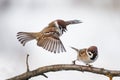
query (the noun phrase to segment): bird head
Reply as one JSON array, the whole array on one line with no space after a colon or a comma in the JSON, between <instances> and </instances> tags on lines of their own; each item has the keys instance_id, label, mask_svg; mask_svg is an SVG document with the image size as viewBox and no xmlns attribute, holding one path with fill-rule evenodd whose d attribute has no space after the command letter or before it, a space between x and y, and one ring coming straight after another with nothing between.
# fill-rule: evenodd
<instances>
[{"instance_id":1,"label":"bird head","mask_svg":"<svg viewBox=\"0 0 120 80\"><path fill-rule=\"evenodd\" d=\"M57 27L61 30L63 31L61 32L66 32L67 30L67 26L71 24L74 24L83 23L79 20L72 20L66 21L59 19L57 20L52 21L49 25L51 25Z\"/></svg>"},{"instance_id":2,"label":"bird head","mask_svg":"<svg viewBox=\"0 0 120 80\"><path fill-rule=\"evenodd\" d=\"M90 58L94 60L98 54L98 50L96 46L90 46L87 50L87 52Z\"/></svg>"}]
</instances>

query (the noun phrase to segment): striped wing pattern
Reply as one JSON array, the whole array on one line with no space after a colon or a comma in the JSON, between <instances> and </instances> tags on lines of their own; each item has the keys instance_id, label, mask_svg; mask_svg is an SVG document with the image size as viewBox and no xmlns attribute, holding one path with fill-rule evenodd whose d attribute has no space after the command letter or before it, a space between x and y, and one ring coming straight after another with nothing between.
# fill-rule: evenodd
<instances>
[{"instance_id":1,"label":"striped wing pattern","mask_svg":"<svg viewBox=\"0 0 120 80\"><path fill-rule=\"evenodd\" d=\"M18 32L17 34L17 38L24 47L25 45L28 41L30 41L34 39L34 38L31 33L25 32Z\"/></svg>"},{"instance_id":2,"label":"striped wing pattern","mask_svg":"<svg viewBox=\"0 0 120 80\"><path fill-rule=\"evenodd\" d=\"M66 52L66 51L63 44L59 38L60 37L56 36L56 33L52 32L48 32L50 33L43 34L43 36L42 37L38 39L37 45L42 47L47 50L51 52L58 53L62 52Z\"/></svg>"}]
</instances>

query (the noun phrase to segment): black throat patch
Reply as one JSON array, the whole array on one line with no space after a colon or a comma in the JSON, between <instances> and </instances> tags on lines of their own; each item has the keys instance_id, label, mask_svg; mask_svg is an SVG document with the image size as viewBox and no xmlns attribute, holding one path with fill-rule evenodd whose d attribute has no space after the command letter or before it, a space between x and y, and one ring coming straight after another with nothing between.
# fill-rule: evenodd
<instances>
[{"instance_id":1,"label":"black throat patch","mask_svg":"<svg viewBox=\"0 0 120 80\"><path fill-rule=\"evenodd\" d=\"M93 60L97 57L97 53L93 53L93 57L89 59Z\"/></svg>"}]
</instances>

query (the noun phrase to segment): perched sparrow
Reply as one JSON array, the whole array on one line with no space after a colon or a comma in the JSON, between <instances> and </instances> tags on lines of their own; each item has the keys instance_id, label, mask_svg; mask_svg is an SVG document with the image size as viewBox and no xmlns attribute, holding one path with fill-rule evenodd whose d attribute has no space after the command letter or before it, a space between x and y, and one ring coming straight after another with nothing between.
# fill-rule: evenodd
<instances>
[{"instance_id":1,"label":"perched sparrow","mask_svg":"<svg viewBox=\"0 0 120 80\"><path fill-rule=\"evenodd\" d=\"M57 20L53 21L46 27L41 31L39 32L18 32L17 34L17 38L21 43L21 45L22 43L24 47L25 45L28 41L30 41L34 39L36 39L37 43L37 45L51 52L57 53L61 52L65 52L66 51L62 42L59 37L64 33L62 32L66 32L67 28L66 27L71 24L77 24L82 22L79 20L71 20L67 21L61 20Z\"/></svg>"},{"instance_id":2,"label":"perched sparrow","mask_svg":"<svg viewBox=\"0 0 120 80\"><path fill-rule=\"evenodd\" d=\"M90 46L89 48L77 49L73 47L70 48L75 49L73 50L77 51L78 55L77 54L77 59L73 61L73 63L74 65L76 60L84 62L86 65L90 65L88 64L91 63L95 61L97 59L98 55L98 50L96 46Z\"/></svg>"}]
</instances>

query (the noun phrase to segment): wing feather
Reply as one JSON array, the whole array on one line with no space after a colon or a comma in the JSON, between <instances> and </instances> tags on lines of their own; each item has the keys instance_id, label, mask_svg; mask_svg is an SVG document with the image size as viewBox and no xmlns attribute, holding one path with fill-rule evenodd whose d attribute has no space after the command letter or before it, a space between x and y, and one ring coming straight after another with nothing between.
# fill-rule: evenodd
<instances>
[{"instance_id":1,"label":"wing feather","mask_svg":"<svg viewBox=\"0 0 120 80\"><path fill-rule=\"evenodd\" d=\"M43 48L45 48L48 42L47 38L44 43Z\"/></svg>"},{"instance_id":2,"label":"wing feather","mask_svg":"<svg viewBox=\"0 0 120 80\"><path fill-rule=\"evenodd\" d=\"M58 40L57 43L58 47L57 45L58 53L60 53L60 44Z\"/></svg>"},{"instance_id":3,"label":"wing feather","mask_svg":"<svg viewBox=\"0 0 120 80\"><path fill-rule=\"evenodd\" d=\"M42 47L47 50L51 52L55 52L54 53L58 52L58 53L62 52L66 52L66 51L63 44L59 38L60 37L55 35L57 34L53 32L50 32L46 34L44 33L42 37L43 38L39 38L37 44L38 46Z\"/></svg>"},{"instance_id":4,"label":"wing feather","mask_svg":"<svg viewBox=\"0 0 120 80\"><path fill-rule=\"evenodd\" d=\"M49 45L50 41L51 40L47 40L47 41L46 45L44 49L48 50Z\"/></svg>"},{"instance_id":5,"label":"wing feather","mask_svg":"<svg viewBox=\"0 0 120 80\"><path fill-rule=\"evenodd\" d=\"M57 50L57 41L55 39L54 44L53 50L55 54Z\"/></svg>"}]
</instances>

